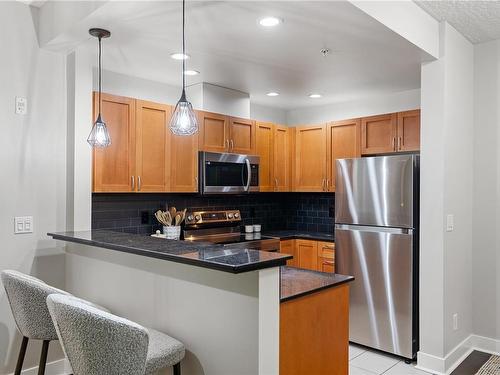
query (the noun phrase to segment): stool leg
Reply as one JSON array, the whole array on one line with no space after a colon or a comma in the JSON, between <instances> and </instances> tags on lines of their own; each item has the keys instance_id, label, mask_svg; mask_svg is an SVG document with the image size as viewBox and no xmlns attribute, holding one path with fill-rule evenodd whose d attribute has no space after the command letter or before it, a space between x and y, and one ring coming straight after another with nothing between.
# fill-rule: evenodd
<instances>
[{"instance_id":1,"label":"stool leg","mask_svg":"<svg viewBox=\"0 0 500 375\"><path fill-rule=\"evenodd\" d=\"M181 375L181 367L180 362L176 364L173 367L173 375Z\"/></svg>"},{"instance_id":2,"label":"stool leg","mask_svg":"<svg viewBox=\"0 0 500 375\"><path fill-rule=\"evenodd\" d=\"M23 337L17 363L16 368L14 374L16 375L20 375L21 373L22 368L25 356L28 343L29 339L28 338L23 336Z\"/></svg>"},{"instance_id":3,"label":"stool leg","mask_svg":"<svg viewBox=\"0 0 500 375\"><path fill-rule=\"evenodd\" d=\"M45 374L45 370L47 358L48 350L50 341L48 340L44 340L43 342L38 372L38 375L43 375Z\"/></svg>"}]
</instances>

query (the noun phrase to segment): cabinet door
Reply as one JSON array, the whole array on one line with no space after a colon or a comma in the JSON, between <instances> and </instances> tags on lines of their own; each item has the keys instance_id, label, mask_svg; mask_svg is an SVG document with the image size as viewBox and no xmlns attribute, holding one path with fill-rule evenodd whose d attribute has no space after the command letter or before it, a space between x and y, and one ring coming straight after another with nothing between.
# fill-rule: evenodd
<instances>
[{"instance_id":1,"label":"cabinet door","mask_svg":"<svg viewBox=\"0 0 500 375\"><path fill-rule=\"evenodd\" d=\"M327 185L328 191L335 192L336 164L336 159L361 157L360 140L360 119L353 119L349 120L333 122L327 125L328 138L327 151L327 166L328 170L327 181Z\"/></svg>"},{"instance_id":2,"label":"cabinet door","mask_svg":"<svg viewBox=\"0 0 500 375\"><path fill-rule=\"evenodd\" d=\"M269 123L264 123L256 122L256 154L260 157L259 166L259 179L260 191L273 191L275 186L273 172L273 124Z\"/></svg>"},{"instance_id":3,"label":"cabinet door","mask_svg":"<svg viewBox=\"0 0 500 375\"><path fill-rule=\"evenodd\" d=\"M255 154L256 133L255 128L255 121L247 119L236 118L232 117L229 122L230 132L229 130L230 138L230 153L251 154Z\"/></svg>"},{"instance_id":4,"label":"cabinet door","mask_svg":"<svg viewBox=\"0 0 500 375\"><path fill-rule=\"evenodd\" d=\"M295 240L282 240L284 241L280 241L280 252L285 254L289 254L293 256L293 259L287 261L287 265L289 266L296 267L298 266L298 261L297 257Z\"/></svg>"},{"instance_id":5,"label":"cabinet door","mask_svg":"<svg viewBox=\"0 0 500 375\"><path fill-rule=\"evenodd\" d=\"M414 111L399 112L398 115L397 130L398 140L397 145L398 151L418 151L420 148L420 110L412 110Z\"/></svg>"},{"instance_id":6,"label":"cabinet door","mask_svg":"<svg viewBox=\"0 0 500 375\"><path fill-rule=\"evenodd\" d=\"M179 136L171 134L170 139L170 153L171 157L170 174L170 191L175 192L198 192L198 134L190 136Z\"/></svg>"},{"instance_id":7,"label":"cabinet door","mask_svg":"<svg viewBox=\"0 0 500 375\"><path fill-rule=\"evenodd\" d=\"M284 192L290 191L290 154L291 150L290 145L290 130L287 126L274 125L273 166L274 188L275 191Z\"/></svg>"},{"instance_id":8,"label":"cabinet door","mask_svg":"<svg viewBox=\"0 0 500 375\"><path fill-rule=\"evenodd\" d=\"M93 192L130 192L134 190L135 168L135 100L130 98L115 96L107 94L102 94L101 107L102 117L107 126L111 139L111 145L105 148L94 148L93 153ZM94 119L96 118L98 109L98 95L94 92Z\"/></svg>"},{"instance_id":9,"label":"cabinet door","mask_svg":"<svg viewBox=\"0 0 500 375\"><path fill-rule=\"evenodd\" d=\"M361 119L361 152L363 155L388 153L396 151L397 118L397 114L386 114L384 115L374 116Z\"/></svg>"},{"instance_id":10,"label":"cabinet door","mask_svg":"<svg viewBox=\"0 0 500 375\"><path fill-rule=\"evenodd\" d=\"M325 191L326 187L326 129L325 125L319 125L315 126L296 127L295 144L295 191L316 192Z\"/></svg>"},{"instance_id":11,"label":"cabinet door","mask_svg":"<svg viewBox=\"0 0 500 375\"><path fill-rule=\"evenodd\" d=\"M170 157L167 146L168 146L170 133L168 129L168 123L170 119L172 108L170 106L146 101L136 100L136 165L137 169L136 176L136 191L141 192L160 192L167 191L169 186L169 175Z\"/></svg>"},{"instance_id":12,"label":"cabinet door","mask_svg":"<svg viewBox=\"0 0 500 375\"><path fill-rule=\"evenodd\" d=\"M201 111L198 111L198 119L200 128L199 137L199 149L204 151L223 152L227 152L229 148L229 121L228 117L223 115Z\"/></svg>"},{"instance_id":13,"label":"cabinet door","mask_svg":"<svg viewBox=\"0 0 500 375\"><path fill-rule=\"evenodd\" d=\"M298 259L298 267L311 270L317 270L318 268L317 243L317 241L307 240L296 240L296 248Z\"/></svg>"}]
</instances>

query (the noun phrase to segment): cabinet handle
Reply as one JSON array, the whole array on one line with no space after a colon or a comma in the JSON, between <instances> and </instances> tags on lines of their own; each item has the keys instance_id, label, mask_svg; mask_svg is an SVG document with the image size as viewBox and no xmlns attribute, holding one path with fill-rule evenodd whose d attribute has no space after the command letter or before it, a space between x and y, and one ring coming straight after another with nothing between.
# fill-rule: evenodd
<instances>
[{"instance_id":1,"label":"cabinet handle","mask_svg":"<svg viewBox=\"0 0 500 375\"><path fill-rule=\"evenodd\" d=\"M392 142L392 148L395 152L396 148L396 137L393 137Z\"/></svg>"},{"instance_id":2,"label":"cabinet handle","mask_svg":"<svg viewBox=\"0 0 500 375\"><path fill-rule=\"evenodd\" d=\"M135 180L134 176L131 176L131 189L134 190L135 188Z\"/></svg>"},{"instance_id":3,"label":"cabinet handle","mask_svg":"<svg viewBox=\"0 0 500 375\"><path fill-rule=\"evenodd\" d=\"M142 177L138 176L138 191L142 190L141 189L141 178Z\"/></svg>"},{"instance_id":4,"label":"cabinet handle","mask_svg":"<svg viewBox=\"0 0 500 375\"><path fill-rule=\"evenodd\" d=\"M278 187L278 180L279 179L275 178L275 187Z\"/></svg>"},{"instance_id":5,"label":"cabinet handle","mask_svg":"<svg viewBox=\"0 0 500 375\"><path fill-rule=\"evenodd\" d=\"M326 179L326 191L329 191L329 179Z\"/></svg>"},{"instance_id":6,"label":"cabinet handle","mask_svg":"<svg viewBox=\"0 0 500 375\"><path fill-rule=\"evenodd\" d=\"M326 265L332 265L333 267L334 263L333 261L329 261L323 260L323 264Z\"/></svg>"},{"instance_id":7,"label":"cabinet handle","mask_svg":"<svg viewBox=\"0 0 500 375\"><path fill-rule=\"evenodd\" d=\"M228 152L230 149L230 141L228 138L226 141L227 147Z\"/></svg>"},{"instance_id":8,"label":"cabinet handle","mask_svg":"<svg viewBox=\"0 0 500 375\"><path fill-rule=\"evenodd\" d=\"M326 180L324 178L322 181L322 190L325 191L325 184Z\"/></svg>"},{"instance_id":9,"label":"cabinet handle","mask_svg":"<svg viewBox=\"0 0 500 375\"><path fill-rule=\"evenodd\" d=\"M401 137L398 137L398 150L401 150Z\"/></svg>"},{"instance_id":10,"label":"cabinet handle","mask_svg":"<svg viewBox=\"0 0 500 375\"><path fill-rule=\"evenodd\" d=\"M231 142L230 140L231 144L231 150L234 150L234 142L231 138Z\"/></svg>"},{"instance_id":11,"label":"cabinet handle","mask_svg":"<svg viewBox=\"0 0 500 375\"><path fill-rule=\"evenodd\" d=\"M195 184L198 185L198 177L195 177L194 180L195 180Z\"/></svg>"},{"instance_id":12,"label":"cabinet handle","mask_svg":"<svg viewBox=\"0 0 500 375\"><path fill-rule=\"evenodd\" d=\"M336 249L332 246L323 246L324 249L329 249L333 250Z\"/></svg>"}]
</instances>

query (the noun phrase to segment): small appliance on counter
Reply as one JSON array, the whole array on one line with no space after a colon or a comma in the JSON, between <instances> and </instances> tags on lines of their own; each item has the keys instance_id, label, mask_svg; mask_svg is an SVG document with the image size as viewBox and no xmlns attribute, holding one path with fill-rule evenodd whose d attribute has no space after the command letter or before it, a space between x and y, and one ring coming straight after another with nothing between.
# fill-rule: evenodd
<instances>
[{"instance_id":1,"label":"small appliance on counter","mask_svg":"<svg viewBox=\"0 0 500 375\"><path fill-rule=\"evenodd\" d=\"M239 194L259 191L259 156L224 153L205 152L201 151L199 154L199 190L201 194Z\"/></svg>"},{"instance_id":2,"label":"small appliance on counter","mask_svg":"<svg viewBox=\"0 0 500 375\"><path fill-rule=\"evenodd\" d=\"M186 217L184 232L184 239L190 241L202 241L215 243L238 248L253 249L265 251L278 251L280 247L280 242L279 238L264 236L259 232L245 233L241 233L241 214L239 210L223 210L219 211L201 211L189 212Z\"/></svg>"}]
</instances>

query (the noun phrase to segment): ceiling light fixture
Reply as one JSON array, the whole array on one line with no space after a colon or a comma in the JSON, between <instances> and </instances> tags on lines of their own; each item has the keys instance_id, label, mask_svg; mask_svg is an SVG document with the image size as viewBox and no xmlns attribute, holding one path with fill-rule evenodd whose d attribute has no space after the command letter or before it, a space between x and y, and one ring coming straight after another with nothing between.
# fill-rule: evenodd
<instances>
[{"instance_id":1,"label":"ceiling light fixture","mask_svg":"<svg viewBox=\"0 0 500 375\"><path fill-rule=\"evenodd\" d=\"M174 53L170 55L171 58L177 60L185 60L190 58L190 56L184 53Z\"/></svg>"},{"instance_id":2,"label":"ceiling light fixture","mask_svg":"<svg viewBox=\"0 0 500 375\"><path fill-rule=\"evenodd\" d=\"M102 120L101 111L101 76L102 72L101 63L101 42L102 38L109 38L111 34L108 30L97 28L93 28L89 30L89 34L94 37L98 38L98 113L97 118L87 139L90 146L98 148L108 147L111 143L111 139L105 122Z\"/></svg>"},{"instance_id":3,"label":"ceiling light fixture","mask_svg":"<svg viewBox=\"0 0 500 375\"><path fill-rule=\"evenodd\" d=\"M265 95L272 97L279 96L279 93L277 92L270 92Z\"/></svg>"},{"instance_id":4,"label":"ceiling light fixture","mask_svg":"<svg viewBox=\"0 0 500 375\"><path fill-rule=\"evenodd\" d=\"M171 132L176 135L186 136L194 134L198 132L198 122L191 103L187 100L185 90L185 77L186 73L185 66L185 62L186 58L182 58L182 91L181 96L176 106L169 125ZM185 50L185 0L182 0L182 56L186 57Z\"/></svg>"},{"instance_id":5,"label":"ceiling light fixture","mask_svg":"<svg viewBox=\"0 0 500 375\"><path fill-rule=\"evenodd\" d=\"M322 96L321 94L313 93L311 94L309 94L309 98L315 99L323 97Z\"/></svg>"},{"instance_id":6,"label":"ceiling light fixture","mask_svg":"<svg viewBox=\"0 0 500 375\"><path fill-rule=\"evenodd\" d=\"M271 16L269 17L265 17L259 20L259 24L262 26L267 27L273 27L278 25L282 23L282 20L276 17Z\"/></svg>"},{"instance_id":7,"label":"ceiling light fixture","mask_svg":"<svg viewBox=\"0 0 500 375\"><path fill-rule=\"evenodd\" d=\"M200 74L200 72L195 70L186 70L184 73L185 75L190 76L194 76Z\"/></svg>"}]
</instances>

